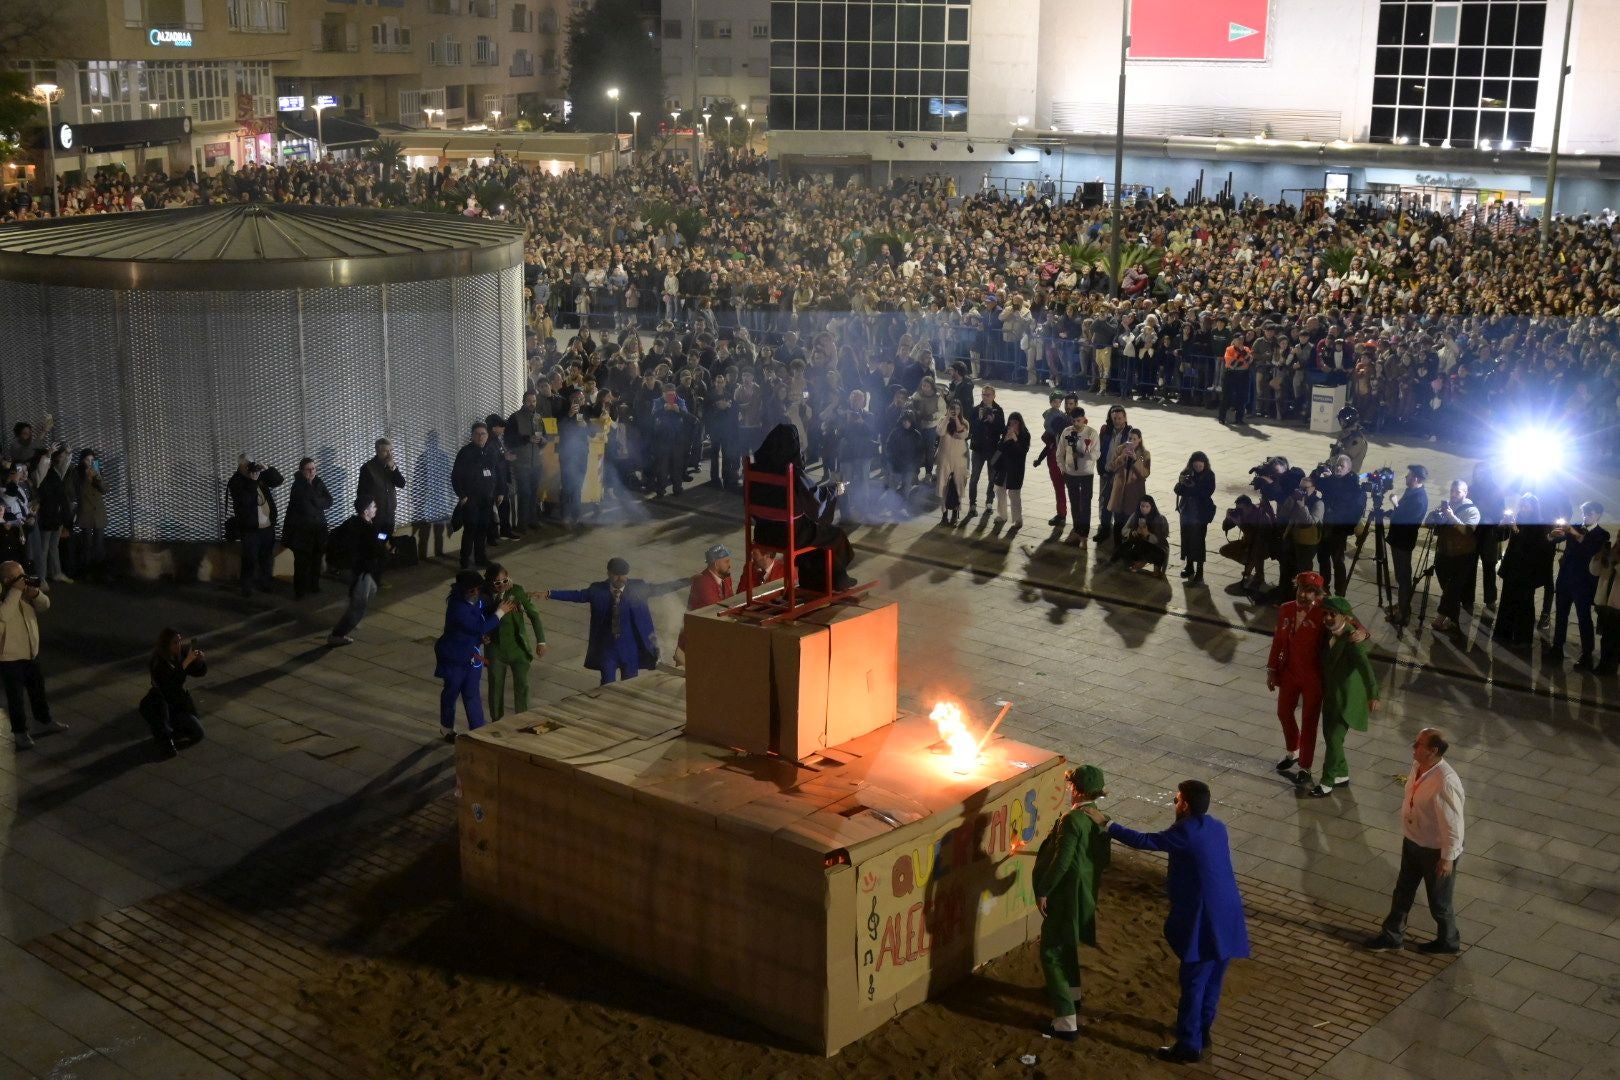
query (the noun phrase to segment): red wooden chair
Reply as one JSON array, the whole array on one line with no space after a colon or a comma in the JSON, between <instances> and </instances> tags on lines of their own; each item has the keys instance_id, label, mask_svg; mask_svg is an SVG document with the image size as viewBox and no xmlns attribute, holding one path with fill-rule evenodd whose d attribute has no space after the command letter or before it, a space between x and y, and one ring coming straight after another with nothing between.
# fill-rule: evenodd
<instances>
[{"instance_id":1,"label":"red wooden chair","mask_svg":"<svg viewBox=\"0 0 1620 1080\"><path fill-rule=\"evenodd\" d=\"M745 558L751 566L753 551L760 550L781 556L784 560L782 590L756 600L752 583L745 591L745 603L721 613L726 615L747 616L762 624L784 621L853 596L871 587L866 583L849 590L836 589L833 584L833 551L829 548L819 549L825 560L825 590L812 592L808 599L803 598L799 588L796 561L798 556L819 550L816 545L795 546L796 492L796 470L791 464L784 474L755 469L750 458L745 460L743 470L743 489L745 524ZM781 524L786 537L786 545L762 543L755 538L755 521ZM765 506L755 502L754 485L783 489L784 507Z\"/></svg>"}]
</instances>

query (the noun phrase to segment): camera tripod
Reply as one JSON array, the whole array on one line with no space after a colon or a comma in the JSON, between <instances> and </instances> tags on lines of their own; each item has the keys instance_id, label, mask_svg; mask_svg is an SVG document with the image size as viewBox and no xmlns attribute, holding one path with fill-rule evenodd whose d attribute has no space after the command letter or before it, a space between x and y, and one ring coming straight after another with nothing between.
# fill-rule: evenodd
<instances>
[{"instance_id":1,"label":"camera tripod","mask_svg":"<svg viewBox=\"0 0 1620 1080\"><path fill-rule=\"evenodd\" d=\"M1392 605L1395 592L1388 551L1386 530L1389 511L1383 505L1386 493L1379 493L1368 520L1370 528L1362 531L1357 537L1354 552L1347 573L1347 581L1353 579L1356 567L1362 555L1367 535L1370 531L1374 537L1375 586L1381 609L1387 610Z\"/></svg>"}]
</instances>

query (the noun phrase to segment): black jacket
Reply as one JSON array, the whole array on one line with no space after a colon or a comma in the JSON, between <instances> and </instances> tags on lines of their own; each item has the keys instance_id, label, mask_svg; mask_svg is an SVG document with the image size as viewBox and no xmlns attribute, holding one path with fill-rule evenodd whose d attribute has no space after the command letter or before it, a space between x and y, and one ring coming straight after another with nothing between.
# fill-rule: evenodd
<instances>
[{"instance_id":1,"label":"black jacket","mask_svg":"<svg viewBox=\"0 0 1620 1080\"><path fill-rule=\"evenodd\" d=\"M1411 551L1416 547L1419 528L1428 515L1428 498L1425 488L1407 488L1391 513L1388 534L1388 544L1397 549Z\"/></svg>"},{"instance_id":2,"label":"black jacket","mask_svg":"<svg viewBox=\"0 0 1620 1080\"><path fill-rule=\"evenodd\" d=\"M963 412L970 419L970 446L972 451L982 456L993 454L999 445L1006 428L1005 413L999 403L987 406L982 402Z\"/></svg>"},{"instance_id":3,"label":"black jacket","mask_svg":"<svg viewBox=\"0 0 1620 1080\"><path fill-rule=\"evenodd\" d=\"M451 478L453 491L457 497L475 500L492 501L497 492L497 467L491 448L494 443L488 443L482 448L470 442L459 449L454 461Z\"/></svg>"},{"instance_id":4,"label":"black jacket","mask_svg":"<svg viewBox=\"0 0 1620 1080\"><path fill-rule=\"evenodd\" d=\"M1021 425L1017 438L1010 438L1006 433L998 444L992 459L990 468L992 483L1010 490L1020 490L1023 484L1031 441L1029 429Z\"/></svg>"},{"instance_id":5,"label":"black jacket","mask_svg":"<svg viewBox=\"0 0 1620 1080\"><path fill-rule=\"evenodd\" d=\"M44 479L40 483L38 491L39 502L38 515L40 528L46 532L71 527L74 523L74 515L65 479L53 469L47 469Z\"/></svg>"},{"instance_id":6,"label":"black jacket","mask_svg":"<svg viewBox=\"0 0 1620 1080\"><path fill-rule=\"evenodd\" d=\"M206 674L206 660L198 660L188 668L181 668L179 661L165 658L154 658L149 665L149 669L153 690L175 712L196 716L198 711L190 693L184 688L187 677L199 677Z\"/></svg>"},{"instance_id":7,"label":"black jacket","mask_svg":"<svg viewBox=\"0 0 1620 1080\"><path fill-rule=\"evenodd\" d=\"M283 477L274 467L264 467L260 473L257 483L239 471L233 473L228 482L227 487L232 515L238 529L244 532L258 528L256 488L264 493L269 508L269 527L274 528L278 520L278 509L271 489L282 485Z\"/></svg>"},{"instance_id":8,"label":"black jacket","mask_svg":"<svg viewBox=\"0 0 1620 1080\"><path fill-rule=\"evenodd\" d=\"M322 478L318 476L309 482L301 473L294 480L290 488L289 499L283 525L282 542L289 549L318 548L324 545L328 529L325 514L334 501Z\"/></svg>"},{"instance_id":9,"label":"black jacket","mask_svg":"<svg viewBox=\"0 0 1620 1080\"><path fill-rule=\"evenodd\" d=\"M357 488L357 498L374 501L377 506L376 522L383 531L392 532L396 523L397 507L396 491L406 486L405 478L397 466L390 468L374 456L361 467Z\"/></svg>"},{"instance_id":10,"label":"black jacket","mask_svg":"<svg viewBox=\"0 0 1620 1080\"><path fill-rule=\"evenodd\" d=\"M1184 472L1172 489L1177 498L1177 507L1181 520L1206 525L1214 521L1216 506L1213 497L1215 486L1215 474L1207 467L1201 472L1192 471Z\"/></svg>"},{"instance_id":11,"label":"black jacket","mask_svg":"<svg viewBox=\"0 0 1620 1080\"><path fill-rule=\"evenodd\" d=\"M1360 521L1365 507L1365 495L1360 489L1358 477L1353 473L1342 477L1335 475L1324 476L1316 482L1324 502L1324 523L1329 525L1352 526Z\"/></svg>"}]
</instances>

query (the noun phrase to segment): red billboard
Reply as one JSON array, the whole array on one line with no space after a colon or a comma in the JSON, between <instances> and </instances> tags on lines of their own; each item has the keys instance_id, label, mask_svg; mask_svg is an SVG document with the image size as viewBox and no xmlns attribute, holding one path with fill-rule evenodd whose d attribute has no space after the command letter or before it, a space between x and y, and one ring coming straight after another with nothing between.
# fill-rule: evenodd
<instances>
[{"instance_id":1,"label":"red billboard","mask_svg":"<svg viewBox=\"0 0 1620 1080\"><path fill-rule=\"evenodd\" d=\"M1266 59L1270 0L1131 0L1129 57L1134 60L1256 61Z\"/></svg>"}]
</instances>

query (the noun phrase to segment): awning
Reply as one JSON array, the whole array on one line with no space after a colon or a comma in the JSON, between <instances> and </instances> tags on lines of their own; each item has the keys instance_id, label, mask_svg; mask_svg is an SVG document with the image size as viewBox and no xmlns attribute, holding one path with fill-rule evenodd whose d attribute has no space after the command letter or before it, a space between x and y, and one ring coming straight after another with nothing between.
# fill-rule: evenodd
<instances>
[{"instance_id":1,"label":"awning","mask_svg":"<svg viewBox=\"0 0 1620 1080\"><path fill-rule=\"evenodd\" d=\"M359 123L336 116L325 116L319 126L320 141L326 148L361 145L376 141L380 135L377 130ZM282 131L298 138L317 140L317 122L313 116L307 117L294 113L279 114Z\"/></svg>"},{"instance_id":2,"label":"awning","mask_svg":"<svg viewBox=\"0 0 1620 1080\"><path fill-rule=\"evenodd\" d=\"M578 164L590 155L585 154L562 152L523 151L514 155L519 162L540 162L555 161L566 163Z\"/></svg>"},{"instance_id":3,"label":"awning","mask_svg":"<svg viewBox=\"0 0 1620 1080\"><path fill-rule=\"evenodd\" d=\"M478 157L493 156L495 148L502 142L498 137L455 137L447 140L444 152L444 157Z\"/></svg>"}]
</instances>

